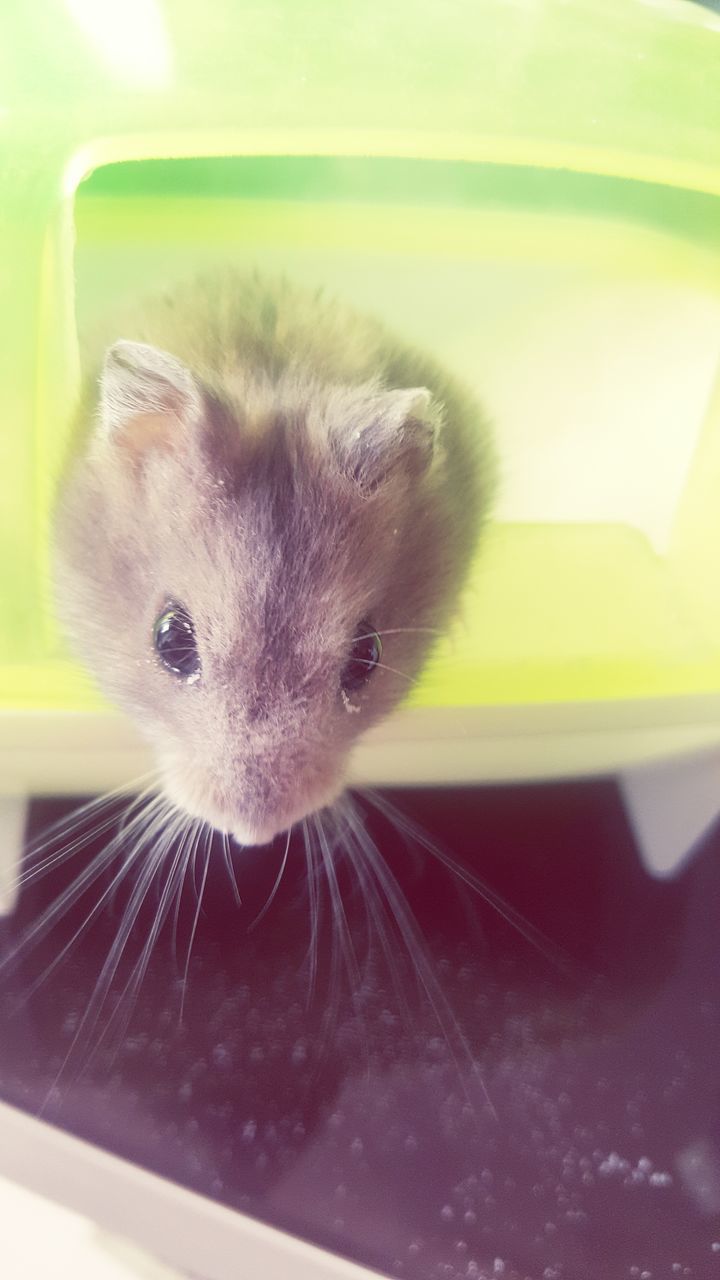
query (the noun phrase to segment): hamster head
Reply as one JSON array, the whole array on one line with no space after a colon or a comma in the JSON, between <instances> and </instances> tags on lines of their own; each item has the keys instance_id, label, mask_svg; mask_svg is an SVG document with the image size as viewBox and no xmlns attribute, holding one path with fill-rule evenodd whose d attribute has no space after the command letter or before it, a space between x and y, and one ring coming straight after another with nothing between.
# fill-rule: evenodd
<instances>
[{"instance_id":1,"label":"hamster head","mask_svg":"<svg viewBox=\"0 0 720 1280\"><path fill-rule=\"evenodd\" d=\"M323 385L312 375L288 370L280 378L209 384L173 356L145 344L118 341L106 354L92 434L64 483L57 518L56 592L58 608L76 648L107 694L131 715L154 746L166 794L182 809L247 844L263 843L308 814L329 804L342 790L349 751L358 736L402 699L424 658L454 588L446 551L449 511L441 443L441 408L425 388L384 388L375 382L352 387Z\"/></svg>"}]
</instances>

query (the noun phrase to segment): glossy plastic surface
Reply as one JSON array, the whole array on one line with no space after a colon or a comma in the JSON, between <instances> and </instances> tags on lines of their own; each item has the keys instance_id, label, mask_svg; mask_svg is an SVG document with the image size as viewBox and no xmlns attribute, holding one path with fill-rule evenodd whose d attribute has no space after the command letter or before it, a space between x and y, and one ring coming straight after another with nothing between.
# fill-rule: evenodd
<instances>
[{"instance_id":1,"label":"glossy plastic surface","mask_svg":"<svg viewBox=\"0 0 720 1280\"><path fill-rule=\"evenodd\" d=\"M29 8L20 2L4 5L0 127L2 338L0 709L95 713L100 701L67 657L47 608L48 518L79 375L78 329L105 324L114 303L222 257L281 268L335 288L432 348L478 388L496 424L504 480L496 522L482 550L461 625L444 645L412 701L425 708L477 708L643 699L663 703L672 722L682 697L720 695L720 595L707 589L720 567L716 477L720 471L720 413L715 385L720 345L720 24L712 12L687 3L597 0L367 5L352 16L326 3L243 5L217 0L199 16L196 4L44 2Z\"/></svg>"}]
</instances>

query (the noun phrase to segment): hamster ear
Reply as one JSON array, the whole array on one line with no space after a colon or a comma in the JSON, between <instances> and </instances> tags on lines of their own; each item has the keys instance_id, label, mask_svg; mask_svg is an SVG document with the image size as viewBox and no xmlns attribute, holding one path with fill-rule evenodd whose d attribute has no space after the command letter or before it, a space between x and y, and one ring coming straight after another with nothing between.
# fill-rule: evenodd
<instances>
[{"instance_id":1,"label":"hamster ear","mask_svg":"<svg viewBox=\"0 0 720 1280\"><path fill-rule=\"evenodd\" d=\"M138 457L151 448L170 449L177 440L179 423L189 423L198 416L202 408L201 394L191 371L176 358L147 344L121 340L108 349L100 379L99 428L104 438L114 438Z\"/></svg>"},{"instance_id":2,"label":"hamster ear","mask_svg":"<svg viewBox=\"0 0 720 1280\"><path fill-rule=\"evenodd\" d=\"M364 491L372 492L393 475L400 473L408 477L417 478L427 470L433 460L437 430L440 420L440 411L429 390L421 387L383 392L369 400L362 425L352 424L347 433L344 465L346 470Z\"/></svg>"}]
</instances>

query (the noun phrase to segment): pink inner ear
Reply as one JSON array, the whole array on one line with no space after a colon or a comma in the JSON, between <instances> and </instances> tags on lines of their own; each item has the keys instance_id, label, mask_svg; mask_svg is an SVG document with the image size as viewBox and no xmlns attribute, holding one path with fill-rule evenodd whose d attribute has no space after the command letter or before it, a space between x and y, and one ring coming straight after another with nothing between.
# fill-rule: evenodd
<instances>
[{"instance_id":1,"label":"pink inner ear","mask_svg":"<svg viewBox=\"0 0 720 1280\"><path fill-rule=\"evenodd\" d=\"M168 453L176 449L182 437L182 425L177 417L171 413L140 413L127 420L122 429L112 437L112 443L127 453L133 462L140 463L153 452L161 452Z\"/></svg>"}]
</instances>

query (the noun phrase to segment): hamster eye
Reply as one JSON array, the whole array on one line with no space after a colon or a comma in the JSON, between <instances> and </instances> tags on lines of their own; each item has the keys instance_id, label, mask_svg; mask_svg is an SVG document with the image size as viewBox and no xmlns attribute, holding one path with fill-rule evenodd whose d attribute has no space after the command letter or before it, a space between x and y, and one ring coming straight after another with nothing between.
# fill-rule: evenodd
<instances>
[{"instance_id":1,"label":"hamster eye","mask_svg":"<svg viewBox=\"0 0 720 1280\"><path fill-rule=\"evenodd\" d=\"M153 644L160 660L168 671L189 683L198 680L200 672L200 661L196 643L194 627L190 616L182 606L177 604L169 604L156 620L153 630Z\"/></svg>"},{"instance_id":2,"label":"hamster eye","mask_svg":"<svg viewBox=\"0 0 720 1280\"><path fill-rule=\"evenodd\" d=\"M359 689L367 682L374 669L380 661L382 653L382 643L379 635L367 621L361 621L358 626L358 632L353 641L350 655L341 675L341 685L344 691L349 693Z\"/></svg>"}]
</instances>

